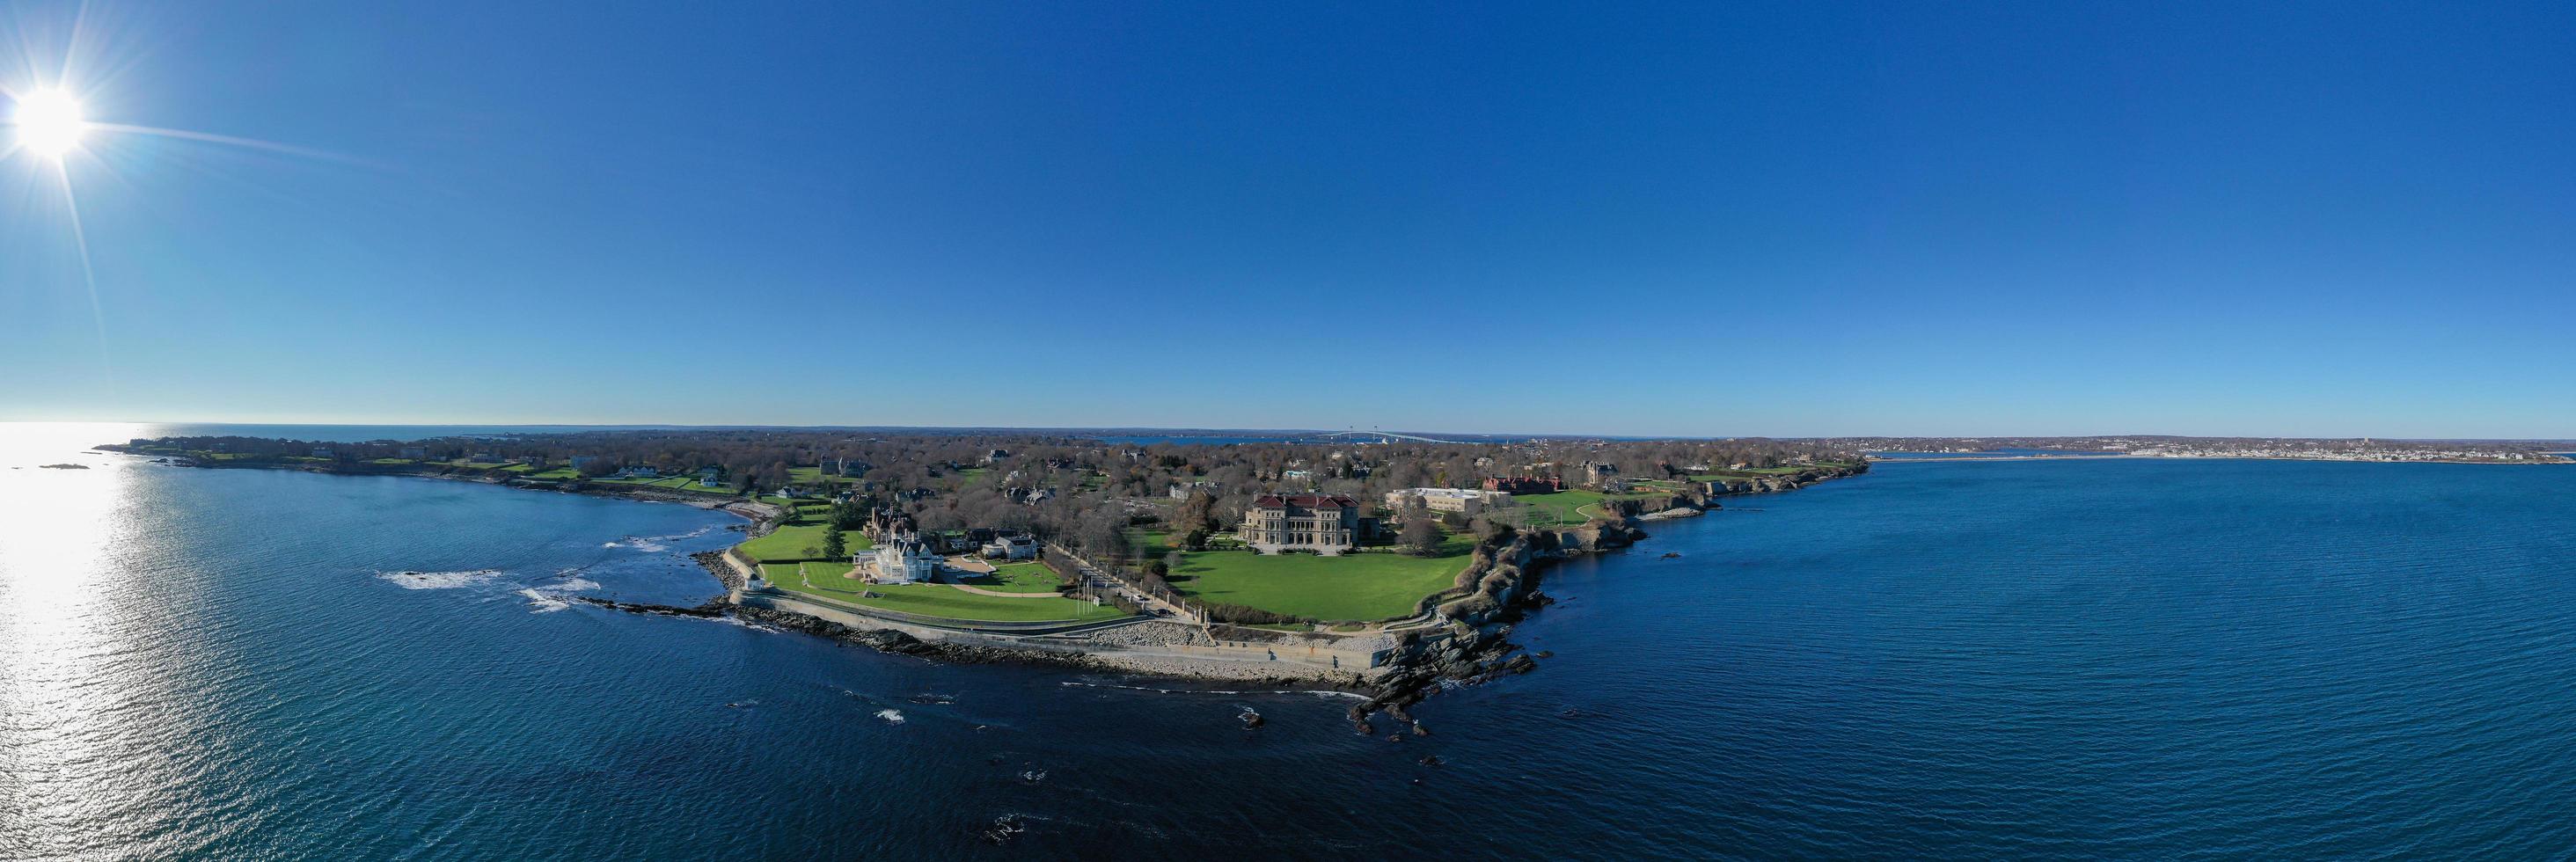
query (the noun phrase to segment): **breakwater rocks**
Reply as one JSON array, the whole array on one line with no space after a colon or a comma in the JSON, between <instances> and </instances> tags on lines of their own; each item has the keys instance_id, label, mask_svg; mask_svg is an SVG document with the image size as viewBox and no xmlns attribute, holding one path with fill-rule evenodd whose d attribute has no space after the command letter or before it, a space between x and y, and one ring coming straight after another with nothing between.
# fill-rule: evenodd
<instances>
[{"instance_id":1,"label":"breakwater rocks","mask_svg":"<svg viewBox=\"0 0 2576 862\"><path fill-rule=\"evenodd\" d=\"M961 654L956 647L924 641L901 632L888 629L860 629L808 615L751 606L731 606L733 613L739 618L755 621L775 627L871 648L884 652L907 655L935 655L955 659L973 659L975 654Z\"/></svg>"},{"instance_id":2,"label":"breakwater rocks","mask_svg":"<svg viewBox=\"0 0 2576 862\"><path fill-rule=\"evenodd\" d=\"M723 616L731 605L722 596L693 607L643 603L629 603L606 598L590 596L574 596L575 600L600 607L631 613L667 616L681 616L703 618L714 618Z\"/></svg>"}]
</instances>

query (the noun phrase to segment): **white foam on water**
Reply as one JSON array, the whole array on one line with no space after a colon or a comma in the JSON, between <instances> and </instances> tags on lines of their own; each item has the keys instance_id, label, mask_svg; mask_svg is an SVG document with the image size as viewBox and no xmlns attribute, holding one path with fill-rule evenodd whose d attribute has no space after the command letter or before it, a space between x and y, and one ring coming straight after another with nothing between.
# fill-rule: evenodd
<instances>
[{"instance_id":1,"label":"white foam on water","mask_svg":"<svg viewBox=\"0 0 2576 862\"><path fill-rule=\"evenodd\" d=\"M528 599L531 613L551 613L571 608L570 602L551 594L531 588L517 591L518 594Z\"/></svg>"},{"instance_id":2,"label":"white foam on water","mask_svg":"<svg viewBox=\"0 0 2576 862\"><path fill-rule=\"evenodd\" d=\"M498 570L483 570L440 572L394 571L376 573L378 578L404 588L418 590L463 588L484 584L503 574Z\"/></svg>"},{"instance_id":3,"label":"white foam on water","mask_svg":"<svg viewBox=\"0 0 2576 862\"><path fill-rule=\"evenodd\" d=\"M579 577L567 577L549 586L549 590L557 592L571 592L597 589L602 586L598 582Z\"/></svg>"},{"instance_id":4,"label":"white foam on water","mask_svg":"<svg viewBox=\"0 0 2576 862\"><path fill-rule=\"evenodd\" d=\"M898 711L890 708L878 711L874 715L890 724L902 724L907 719Z\"/></svg>"}]
</instances>

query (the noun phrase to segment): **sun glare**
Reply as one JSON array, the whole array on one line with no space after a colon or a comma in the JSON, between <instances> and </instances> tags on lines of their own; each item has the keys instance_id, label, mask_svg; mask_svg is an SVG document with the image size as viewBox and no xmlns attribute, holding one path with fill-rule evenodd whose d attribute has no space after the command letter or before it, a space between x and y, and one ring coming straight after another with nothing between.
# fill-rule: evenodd
<instances>
[{"instance_id":1,"label":"sun glare","mask_svg":"<svg viewBox=\"0 0 2576 862\"><path fill-rule=\"evenodd\" d=\"M21 97L17 102L14 120L19 143L28 150L39 155L59 158L78 146L87 126L78 101L62 90L40 90Z\"/></svg>"}]
</instances>

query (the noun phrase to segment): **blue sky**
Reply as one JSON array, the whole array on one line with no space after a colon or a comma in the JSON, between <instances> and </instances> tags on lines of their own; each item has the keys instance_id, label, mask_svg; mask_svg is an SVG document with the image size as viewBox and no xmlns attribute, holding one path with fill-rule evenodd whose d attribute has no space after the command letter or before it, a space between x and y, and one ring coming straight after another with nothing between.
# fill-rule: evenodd
<instances>
[{"instance_id":1,"label":"blue sky","mask_svg":"<svg viewBox=\"0 0 2576 862\"><path fill-rule=\"evenodd\" d=\"M1297 427L1711 435L2113 433L2576 437L2576 8L2563 4L1288 4L222 4L94 3L0 11L0 79L16 92L64 67L89 119L270 141L288 150L95 131L66 163L96 278L95 310L52 164L22 151L0 167L0 420Z\"/></svg>"}]
</instances>

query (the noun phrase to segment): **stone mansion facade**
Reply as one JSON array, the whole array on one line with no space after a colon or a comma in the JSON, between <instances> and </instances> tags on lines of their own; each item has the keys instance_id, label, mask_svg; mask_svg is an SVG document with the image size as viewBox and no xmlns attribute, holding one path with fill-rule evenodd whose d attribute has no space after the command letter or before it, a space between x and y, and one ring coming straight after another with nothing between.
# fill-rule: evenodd
<instances>
[{"instance_id":1,"label":"stone mansion facade","mask_svg":"<svg viewBox=\"0 0 2576 862\"><path fill-rule=\"evenodd\" d=\"M1372 520L1361 517L1361 503L1347 495L1297 494L1268 494L1258 497L1245 512L1237 535L1246 543L1262 553L1277 553L1284 550L1310 550L1333 556L1355 546L1368 535Z\"/></svg>"}]
</instances>

